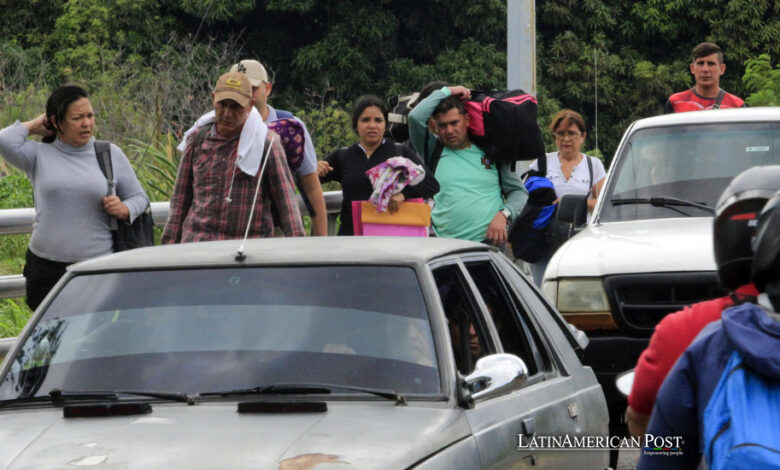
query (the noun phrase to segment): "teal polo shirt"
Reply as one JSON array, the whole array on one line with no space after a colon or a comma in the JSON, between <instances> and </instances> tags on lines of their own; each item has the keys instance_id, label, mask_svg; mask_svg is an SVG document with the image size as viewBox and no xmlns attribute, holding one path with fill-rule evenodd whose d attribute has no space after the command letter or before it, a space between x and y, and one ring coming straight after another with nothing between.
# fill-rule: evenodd
<instances>
[{"instance_id":1,"label":"teal polo shirt","mask_svg":"<svg viewBox=\"0 0 780 470\"><path fill-rule=\"evenodd\" d=\"M434 174L440 185L440 190L434 197L435 204L432 214L434 229L437 236L470 240L481 242L485 239L487 229L494 216L504 207L499 181L498 168L495 163L488 169L481 163L485 153L473 143L470 147L463 149L444 148Z\"/></svg>"}]
</instances>

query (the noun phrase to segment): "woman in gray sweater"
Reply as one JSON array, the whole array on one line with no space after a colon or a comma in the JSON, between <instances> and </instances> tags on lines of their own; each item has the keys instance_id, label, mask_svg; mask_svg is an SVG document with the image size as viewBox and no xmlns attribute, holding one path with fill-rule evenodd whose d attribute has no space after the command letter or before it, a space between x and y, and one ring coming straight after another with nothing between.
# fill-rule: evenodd
<instances>
[{"instance_id":1,"label":"woman in gray sweater","mask_svg":"<svg viewBox=\"0 0 780 470\"><path fill-rule=\"evenodd\" d=\"M109 185L99 166L94 146L93 134L95 123L94 113L85 90L79 86L67 85L55 90L48 99L45 113L25 123L18 122L0 131L0 154L12 165L24 172L32 183L35 205L35 217L24 270L28 305L34 310L62 275L69 264L113 252L113 245L110 224L111 217L130 223L143 212L149 202L127 158L118 146L110 145L116 192L114 196L108 191ZM30 135L43 136L42 143L27 139Z\"/></svg>"}]
</instances>

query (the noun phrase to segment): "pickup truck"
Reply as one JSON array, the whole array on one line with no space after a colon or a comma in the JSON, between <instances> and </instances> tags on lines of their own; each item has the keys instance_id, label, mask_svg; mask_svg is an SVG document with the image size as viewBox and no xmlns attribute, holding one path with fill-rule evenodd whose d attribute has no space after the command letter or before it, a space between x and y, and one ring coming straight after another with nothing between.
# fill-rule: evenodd
<instances>
[{"instance_id":1,"label":"pickup truck","mask_svg":"<svg viewBox=\"0 0 780 470\"><path fill-rule=\"evenodd\" d=\"M575 234L553 256L545 273L542 288L545 294L569 322L586 332L590 340L583 362L593 367L609 401L611 424L619 423L626 400L615 388L615 375L634 367L656 324L667 314L699 301L724 295L717 282L712 240L713 209L721 193L733 177L751 167L780 163L780 108L745 108L741 109L692 112L653 117L636 121L628 127L617 149L600 196L589 221L585 224L584 197L566 196L559 206L559 219L573 224Z\"/></svg>"}]
</instances>

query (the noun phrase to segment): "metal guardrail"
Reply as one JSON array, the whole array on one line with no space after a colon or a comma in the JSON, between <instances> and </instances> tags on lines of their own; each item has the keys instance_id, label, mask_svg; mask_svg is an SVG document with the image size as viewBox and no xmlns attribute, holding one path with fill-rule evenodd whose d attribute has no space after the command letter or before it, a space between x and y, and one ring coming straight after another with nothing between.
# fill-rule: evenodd
<instances>
[{"instance_id":1,"label":"metal guardrail","mask_svg":"<svg viewBox=\"0 0 780 470\"><path fill-rule=\"evenodd\" d=\"M33 208L0 210L0 235L31 234L35 213ZM25 280L22 274L14 275L0 276L0 299L4 298L23 297L25 293ZM342 191L330 191L324 193L325 202L328 215L328 231L330 235L335 235L336 220L341 208L342 198ZM167 219L169 211L169 202L152 202L151 206L153 219L156 225L164 225ZM298 199L299 206L302 213L307 213L306 207L299 194Z\"/></svg>"}]
</instances>

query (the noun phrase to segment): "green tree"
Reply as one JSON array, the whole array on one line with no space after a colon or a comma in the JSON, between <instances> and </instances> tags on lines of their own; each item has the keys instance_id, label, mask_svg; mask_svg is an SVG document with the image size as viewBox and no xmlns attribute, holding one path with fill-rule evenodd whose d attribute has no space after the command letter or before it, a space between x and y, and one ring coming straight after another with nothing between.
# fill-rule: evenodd
<instances>
[{"instance_id":1,"label":"green tree","mask_svg":"<svg viewBox=\"0 0 780 470\"><path fill-rule=\"evenodd\" d=\"M762 106L780 106L780 63L773 69L769 54L761 54L756 58L747 60L745 64L746 69L742 80L745 86L751 93L745 100L749 106L755 107Z\"/></svg>"}]
</instances>

